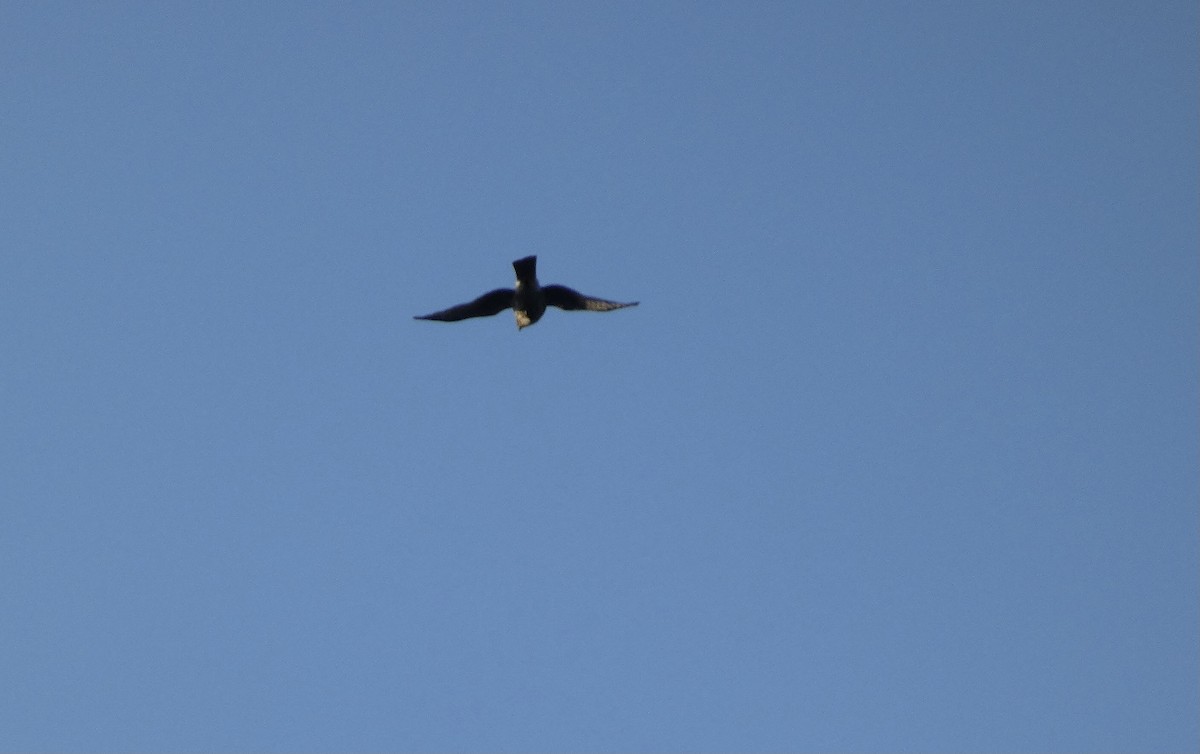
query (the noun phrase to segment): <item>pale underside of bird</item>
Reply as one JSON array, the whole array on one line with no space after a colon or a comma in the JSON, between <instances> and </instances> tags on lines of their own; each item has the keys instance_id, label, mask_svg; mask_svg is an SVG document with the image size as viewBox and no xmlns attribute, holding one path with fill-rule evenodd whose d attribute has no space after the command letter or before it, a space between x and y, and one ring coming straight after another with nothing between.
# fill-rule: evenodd
<instances>
[{"instance_id":1,"label":"pale underside of bird","mask_svg":"<svg viewBox=\"0 0 1200 754\"><path fill-rule=\"evenodd\" d=\"M587 296L562 285L539 285L536 276L536 255L513 261L516 278L515 288L495 289L469 302L427 315L414 317L414 319L453 322L470 318L491 316L512 308L519 330L535 323L543 316L547 306L576 311L609 311L638 305L638 302L623 303Z\"/></svg>"}]
</instances>

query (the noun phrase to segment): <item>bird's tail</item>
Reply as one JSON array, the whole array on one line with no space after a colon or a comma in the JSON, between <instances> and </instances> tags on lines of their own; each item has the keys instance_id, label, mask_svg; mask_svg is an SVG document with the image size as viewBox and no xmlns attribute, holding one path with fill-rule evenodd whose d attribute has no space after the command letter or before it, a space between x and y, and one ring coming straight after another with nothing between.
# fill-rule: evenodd
<instances>
[{"instance_id":1,"label":"bird's tail","mask_svg":"<svg viewBox=\"0 0 1200 754\"><path fill-rule=\"evenodd\" d=\"M529 256L513 262L513 266L517 276L517 280L523 283L531 282L536 279L536 256Z\"/></svg>"}]
</instances>

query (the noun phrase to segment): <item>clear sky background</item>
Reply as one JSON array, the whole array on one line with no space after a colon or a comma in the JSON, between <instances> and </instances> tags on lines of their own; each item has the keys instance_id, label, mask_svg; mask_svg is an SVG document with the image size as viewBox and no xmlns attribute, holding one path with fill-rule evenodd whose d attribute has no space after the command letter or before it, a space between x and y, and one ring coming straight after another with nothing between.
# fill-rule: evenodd
<instances>
[{"instance_id":1,"label":"clear sky background","mask_svg":"<svg viewBox=\"0 0 1200 754\"><path fill-rule=\"evenodd\" d=\"M0 748L27 750L1182 751L1200 747L1200 154L1200 10L1194 2L836 2L768 3L0 3ZM521 333L509 314L450 325L411 318L512 283L511 260L537 253L541 279L642 306L609 314L551 312Z\"/></svg>"}]
</instances>

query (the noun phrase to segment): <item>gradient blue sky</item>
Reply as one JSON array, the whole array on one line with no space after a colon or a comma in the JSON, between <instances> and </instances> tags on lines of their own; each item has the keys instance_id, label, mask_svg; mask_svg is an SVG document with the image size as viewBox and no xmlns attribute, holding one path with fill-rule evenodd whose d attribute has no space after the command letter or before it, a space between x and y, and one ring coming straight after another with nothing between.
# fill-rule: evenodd
<instances>
[{"instance_id":1,"label":"gradient blue sky","mask_svg":"<svg viewBox=\"0 0 1200 754\"><path fill-rule=\"evenodd\" d=\"M563 3L1 3L0 23L0 749L43 750L1187 751L1200 747L1200 59L1196 2L1027 2ZM410 319L512 282L511 260L539 254L541 280L643 305L608 315L556 312L519 334L510 315L450 325Z\"/></svg>"}]
</instances>

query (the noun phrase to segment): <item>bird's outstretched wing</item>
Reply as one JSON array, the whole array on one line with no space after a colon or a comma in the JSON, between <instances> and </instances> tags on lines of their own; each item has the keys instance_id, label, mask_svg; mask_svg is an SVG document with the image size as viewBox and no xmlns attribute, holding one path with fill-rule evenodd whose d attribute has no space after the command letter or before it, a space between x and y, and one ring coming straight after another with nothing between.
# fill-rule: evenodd
<instances>
[{"instance_id":1,"label":"bird's outstretched wing","mask_svg":"<svg viewBox=\"0 0 1200 754\"><path fill-rule=\"evenodd\" d=\"M497 314L503 310L512 308L515 291L511 289L496 289L481 296L470 302L462 304L437 312L427 315L414 317L414 319L452 322L469 318L491 316Z\"/></svg>"},{"instance_id":2,"label":"bird's outstretched wing","mask_svg":"<svg viewBox=\"0 0 1200 754\"><path fill-rule=\"evenodd\" d=\"M542 288L547 304L566 310L607 311L638 305L638 302L622 303L586 296L570 288L560 285L547 285Z\"/></svg>"}]
</instances>

